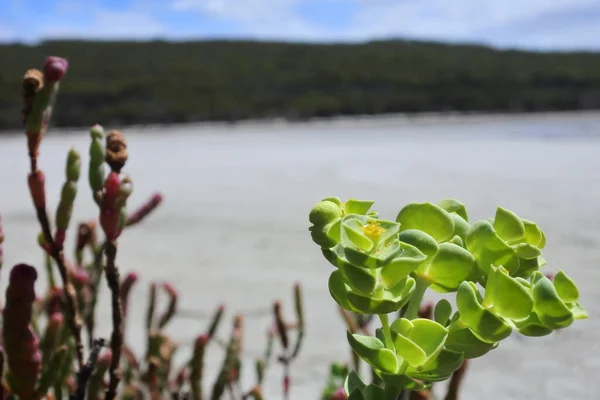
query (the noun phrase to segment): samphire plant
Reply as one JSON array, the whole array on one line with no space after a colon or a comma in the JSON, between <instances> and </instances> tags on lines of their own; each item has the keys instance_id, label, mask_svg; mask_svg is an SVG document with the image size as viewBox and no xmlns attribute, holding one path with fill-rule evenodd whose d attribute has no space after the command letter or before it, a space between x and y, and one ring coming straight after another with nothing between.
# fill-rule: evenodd
<instances>
[{"instance_id":1,"label":"samphire plant","mask_svg":"<svg viewBox=\"0 0 600 400\"><path fill-rule=\"evenodd\" d=\"M338 197L329 197L316 204L310 212L309 219L312 225L309 229L314 242L319 245L324 256L335 268L328 280L330 295L343 309L358 314L377 315L382 323L373 336L347 331L347 339L354 352L372 367L378 379L367 385L354 370L347 375L343 389L336 396L353 400L395 400L405 391L419 392L427 390L433 383L450 379L466 360L483 356L516 331L522 335L540 337L570 326L575 320L587 318L587 313L579 302L579 292L575 283L562 270L555 274L552 280L540 271L547 261L541 255L546 243L545 234L538 225L499 206L493 218L470 223L465 205L454 199L445 199L438 203L411 203L402 208L394 221L381 219L371 208L374 202L351 199L344 203ZM418 317L426 289L445 294L455 294L456 310L446 298L438 301L433 309L433 319ZM448 394L447 399L457 398L455 391Z\"/></svg>"},{"instance_id":2,"label":"samphire plant","mask_svg":"<svg viewBox=\"0 0 600 400\"><path fill-rule=\"evenodd\" d=\"M48 290L42 297L36 296L34 285L39 271L31 265L19 264L11 269L5 300L0 308L2 313L0 359L0 399L36 400L157 399L220 399L224 396L234 399L263 399L262 389L266 368L272 364L275 338L279 338L281 351L276 360L283 367L282 382L283 399L290 394L290 366L299 354L304 336L304 317L300 284L294 285L295 323L285 319L281 303L276 300L268 313L273 320L268 329L265 355L256 360L256 382L250 389L242 389L240 378L242 363L243 315L235 315L229 340L223 341L216 336L224 311L224 306L217 307L206 330L198 335L192 346L193 350L184 365L176 366L172 361L178 345L165 331L178 312L178 293L169 282L151 282L146 321L146 352L137 356L125 342L129 297L139 275L131 272L121 281L117 259L118 238L153 212L164 200L160 193L153 194L143 205L132 212L126 212L127 199L133 191L132 179L122 172L128 159L127 143L122 132L114 130L107 133L100 124L90 128L90 157L87 177L93 198L98 206L98 219L79 223L73 259L69 259L64 248L81 172L81 159L75 148L68 152L65 169L65 179L55 213L49 214L46 202L45 175L38 165L39 148L50 120L59 86L67 71L68 63L64 58L48 57L42 71L33 69L26 72L23 81L23 120L25 124L30 165L28 184L41 231L37 240L45 255ZM204 382L206 347L214 344L224 347L225 356L209 393ZM96 310L104 276L110 291L112 316L111 321L97 321ZM97 323L113 325L110 338L96 337ZM0 268L2 264L4 234L0 220ZM158 304L159 291L168 297L166 308ZM98 225L104 235L104 240L99 240ZM55 269L59 272L60 282L55 278Z\"/></svg>"}]
</instances>

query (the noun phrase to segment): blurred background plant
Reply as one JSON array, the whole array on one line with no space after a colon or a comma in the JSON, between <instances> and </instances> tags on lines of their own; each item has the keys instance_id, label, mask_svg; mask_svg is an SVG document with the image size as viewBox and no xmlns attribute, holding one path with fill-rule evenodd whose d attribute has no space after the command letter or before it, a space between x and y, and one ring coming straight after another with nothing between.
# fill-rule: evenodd
<instances>
[{"instance_id":1,"label":"blurred background plant","mask_svg":"<svg viewBox=\"0 0 600 400\"><path fill-rule=\"evenodd\" d=\"M300 283L294 286L295 321L285 318L280 300L273 303L264 356L257 359L255 384L250 388L242 388L240 380L244 332L243 315L235 315L229 339L223 340L217 334L226 308L222 305L217 308L206 330L195 339L192 352L184 365L175 365L173 359L179 345L164 330L177 315L179 294L170 283L152 283L147 308L145 354L135 354L124 340L131 294L139 276L132 271L121 281L116 261L117 239L123 230L133 228L156 210L163 200L161 193L155 193L142 205L129 214L126 210L127 197L132 193L132 180L121 172L128 158L125 136L120 131L111 131L105 136L103 127L96 125L91 130L90 158L88 178L94 201L99 205L99 219L79 223L72 262L65 254L63 245L70 222L81 166L79 154L72 148L68 153L65 171L66 175L55 217L54 230L46 208L45 174L38 167L39 148L51 117L60 82L67 72L68 64L64 59L49 56L42 71L29 69L23 79L23 119L25 123L31 168L28 184L41 230L38 241L45 255L45 271L49 289L41 296L36 296L34 287L39 269L24 263L11 268L5 303L2 309L2 350L0 354L0 399L32 400L37 399L160 399L164 398L219 399L226 395L234 399L263 399L262 389L266 369L274 364L282 365L282 398L289 398L291 387L291 365L300 353L304 334L304 315ZM109 322L96 318L103 275L110 289L112 313L112 334L110 338L96 337L95 328ZM214 344L224 349L223 363L212 386L204 380L206 347ZM0 267L2 261L4 236L0 219ZM160 311L159 291L168 297L164 310ZM275 338L279 338L280 354L274 354ZM60 273L60 283L55 276L55 269ZM104 234L105 240L100 240L100 233Z\"/></svg>"}]
</instances>

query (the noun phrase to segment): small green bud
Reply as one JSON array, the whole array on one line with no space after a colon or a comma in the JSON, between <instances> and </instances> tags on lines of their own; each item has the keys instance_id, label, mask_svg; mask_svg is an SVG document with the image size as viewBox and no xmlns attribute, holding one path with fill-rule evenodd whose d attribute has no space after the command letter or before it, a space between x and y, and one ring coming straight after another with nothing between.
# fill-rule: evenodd
<instances>
[{"instance_id":1,"label":"small green bud","mask_svg":"<svg viewBox=\"0 0 600 400\"><path fill-rule=\"evenodd\" d=\"M104 129L101 125L97 124L93 126L90 131L90 135L92 139L103 139L104 135Z\"/></svg>"},{"instance_id":2,"label":"small green bud","mask_svg":"<svg viewBox=\"0 0 600 400\"><path fill-rule=\"evenodd\" d=\"M76 150L73 147L68 154L66 168L66 176L68 181L77 182L80 176L81 162L80 156Z\"/></svg>"},{"instance_id":3,"label":"small green bud","mask_svg":"<svg viewBox=\"0 0 600 400\"><path fill-rule=\"evenodd\" d=\"M328 223L334 220L342 217L342 211L339 206L330 201L321 201L314 206L310 212L309 216L309 220L312 224L317 225L323 225Z\"/></svg>"},{"instance_id":4,"label":"small green bud","mask_svg":"<svg viewBox=\"0 0 600 400\"><path fill-rule=\"evenodd\" d=\"M92 140L90 147L90 165L99 165L103 163L105 158L105 150L103 145L100 140Z\"/></svg>"},{"instance_id":5,"label":"small green bud","mask_svg":"<svg viewBox=\"0 0 600 400\"><path fill-rule=\"evenodd\" d=\"M56 223L57 229L63 230L67 229L71 218L72 212L72 204L66 204L61 202L58 207L56 213Z\"/></svg>"},{"instance_id":6,"label":"small green bud","mask_svg":"<svg viewBox=\"0 0 600 400\"><path fill-rule=\"evenodd\" d=\"M105 175L105 168L103 164L101 164L95 167L90 165L88 173L89 183L91 188L93 192L97 192L102 191L104 185Z\"/></svg>"},{"instance_id":7,"label":"small green bud","mask_svg":"<svg viewBox=\"0 0 600 400\"><path fill-rule=\"evenodd\" d=\"M61 193L61 198L60 202L65 204L72 205L76 196L77 192L77 186L75 182L68 181L63 185Z\"/></svg>"}]
</instances>

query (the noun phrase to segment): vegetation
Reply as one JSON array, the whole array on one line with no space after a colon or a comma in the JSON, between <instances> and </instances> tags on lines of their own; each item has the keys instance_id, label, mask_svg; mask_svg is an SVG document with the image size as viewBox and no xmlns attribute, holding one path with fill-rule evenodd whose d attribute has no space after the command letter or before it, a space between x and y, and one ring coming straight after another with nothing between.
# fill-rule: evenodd
<instances>
[{"instance_id":1,"label":"vegetation","mask_svg":"<svg viewBox=\"0 0 600 400\"><path fill-rule=\"evenodd\" d=\"M67 60L49 56L42 70L29 69L22 80L23 114L30 165L27 181L40 229L38 242L45 255L48 288L42 296L36 296L35 284L40 272L33 266L19 263L11 268L5 299L1 304L0 365L0 400L87 400L204 399L208 391L205 379L205 357L207 346L220 345L226 353L210 392L210 399L217 400L225 397L236 400L248 399L261 400L266 369L277 363L282 367L282 398L289 398L291 383L291 365L300 353L304 335L304 316L301 285L294 285L295 322L284 314L281 301L275 301L270 311L272 321L266 332L266 351L255 363L256 383L249 388L243 388L240 377L242 364L243 316L236 314L228 341L217 336L225 306L218 306L207 329L196 337L191 354L183 365L174 365L173 358L178 346L165 330L178 312L178 292L167 282L151 284L146 316L146 354L135 354L125 341L130 294L138 278L136 273L128 273L121 282L117 259L118 239L124 230L128 231L149 216L163 201L158 192L133 212L127 212L127 199L132 191L132 180L122 172L128 158L127 144L123 133L114 130L105 135L102 127L96 124L91 130L90 157L87 178L93 199L98 205L98 219L79 223L73 261L66 255L64 246L81 175L81 158L74 148L68 152L65 169L65 180L55 214L47 213L45 175L38 165L41 145L50 120L57 93L68 68ZM110 322L95 317L103 277L110 291L112 317ZM96 327L102 324L113 325L110 338L96 336ZM0 223L0 269L2 265L4 232ZM168 299L164 308L158 295L162 292ZM55 269L59 272L60 280L55 279Z\"/></svg>"},{"instance_id":2,"label":"vegetation","mask_svg":"<svg viewBox=\"0 0 600 400\"><path fill-rule=\"evenodd\" d=\"M363 382L356 368L349 373L339 396L353 400L397 400L402 393L415 392L422 398L430 398L428 390L434 382L452 380L445 400L455 400L465 361L484 356L515 332L529 337L541 337L569 327L578 319L588 319L588 313L579 302L578 286L562 270L549 277L540 271L547 263L541 253L546 245L546 236L538 225L498 206L494 218L470 222L465 205L454 199L445 199L438 203L412 203L402 207L394 221L380 219L378 213L370 210L375 202L350 199L343 204L338 197L328 197L314 206L309 215L311 236L328 262L336 266L328 281L331 296L342 309L355 314L378 315L381 325L372 335L358 323L348 323L347 339L354 353L372 368L375 379L368 385ZM451 294L456 303L456 310L445 297L428 310L421 305L427 289L444 294Z\"/></svg>"},{"instance_id":3,"label":"vegetation","mask_svg":"<svg viewBox=\"0 0 600 400\"><path fill-rule=\"evenodd\" d=\"M502 51L480 46L452 45L394 40L355 44L307 44L230 41L183 42L112 42L56 41L30 46L18 44L0 45L2 64L0 71L0 129L20 127L17 77L37 60L49 54L58 54L77 66L62 89L60 106L54 111L54 123L59 126L90 126L101 120L108 125L189 122L194 121L281 117L292 119L341 115L436 111L521 111L589 109L600 108L600 53L538 53L515 51Z\"/></svg>"}]
</instances>

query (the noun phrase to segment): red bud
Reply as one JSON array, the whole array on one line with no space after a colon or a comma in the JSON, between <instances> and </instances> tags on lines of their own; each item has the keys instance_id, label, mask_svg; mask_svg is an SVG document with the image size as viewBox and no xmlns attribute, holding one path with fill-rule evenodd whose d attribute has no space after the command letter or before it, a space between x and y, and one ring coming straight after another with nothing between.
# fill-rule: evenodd
<instances>
[{"instance_id":1,"label":"red bud","mask_svg":"<svg viewBox=\"0 0 600 400\"><path fill-rule=\"evenodd\" d=\"M66 59L53 56L47 58L45 63L43 67L44 75L44 79L49 82L57 82L62 80L67 71L68 67L68 63Z\"/></svg>"}]
</instances>

